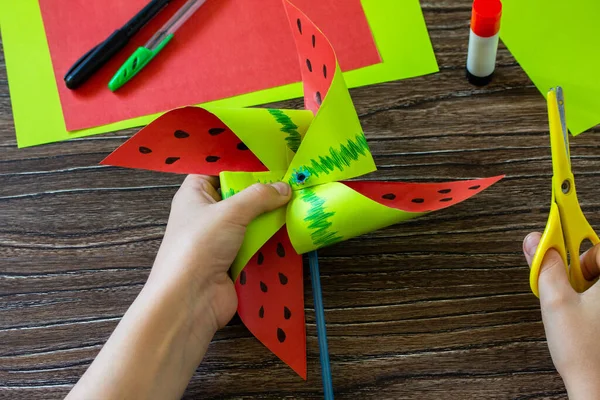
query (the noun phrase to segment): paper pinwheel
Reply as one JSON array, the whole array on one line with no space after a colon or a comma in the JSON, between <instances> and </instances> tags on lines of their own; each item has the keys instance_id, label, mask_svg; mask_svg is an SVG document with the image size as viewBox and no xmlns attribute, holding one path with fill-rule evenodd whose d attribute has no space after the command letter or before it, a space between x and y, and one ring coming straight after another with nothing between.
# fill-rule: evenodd
<instances>
[{"instance_id":1,"label":"paper pinwheel","mask_svg":"<svg viewBox=\"0 0 600 400\"><path fill-rule=\"evenodd\" d=\"M300 60L306 110L289 110L258 108L231 109L187 107L168 112L140 131L105 159L101 164L176 173L219 175L223 198L227 198L257 182L268 183L282 180L289 182L293 190L293 197L288 206L261 216L248 227L242 247L231 269L239 299L238 314L245 325L261 342L306 380L306 341L301 254L459 203L497 182L501 177L443 183L412 183L369 181L344 181L377 170L333 49L323 33L296 7L284 0Z\"/></svg>"}]
</instances>

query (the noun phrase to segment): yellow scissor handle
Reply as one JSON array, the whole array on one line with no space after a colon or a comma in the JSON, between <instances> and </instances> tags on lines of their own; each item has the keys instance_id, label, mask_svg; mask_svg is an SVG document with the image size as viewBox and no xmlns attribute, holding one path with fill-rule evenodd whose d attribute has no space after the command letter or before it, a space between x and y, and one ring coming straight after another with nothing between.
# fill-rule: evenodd
<instances>
[{"instance_id":1,"label":"yellow scissor handle","mask_svg":"<svg viewBox=\"0 0 600 400\"><path fill-rule=\"evenodd\" d=\"M533 293L539 298L538 280L542 265L543 260L547 252L551 249L557 250L563 261L565 266L567 266L567 256L559 210L557 205L553 200L551 207L546 227L536 251L531 265L530 274L530 287Z\"/></svg>"},{"instance_id":2,"label":"yellow scissor handle","mask_svg":"<svg viewBox=\"0 0 600 400\"><path fill-rule=\"evenodd\" d=\"M580 208L573 188L573 193L567 204L568 211L560 211L557 202L552 202L547 224L533 259L530 274L530 286L533 293L539 298L538 279L544 257L550 249L556 250L561 257L567 271L571 285L576 291L581 293L593 285L599 278L589 281L584 278L580 261L580 246L583 241L588 240L594 245L600 242L599 238L587 221ZM570 266L568 262L567 255L570 255ZM568 203L573 203L577 206L573 209L573 204L569 205Z\"/></svg>"}]
</instances>

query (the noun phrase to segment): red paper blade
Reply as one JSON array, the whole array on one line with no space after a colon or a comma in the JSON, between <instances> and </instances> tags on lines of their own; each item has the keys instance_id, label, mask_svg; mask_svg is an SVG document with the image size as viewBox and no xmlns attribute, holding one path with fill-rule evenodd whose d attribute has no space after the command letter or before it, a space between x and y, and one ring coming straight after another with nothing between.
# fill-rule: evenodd
<instances>
[{"instance_id":1,"label":"red paper blade","mask_svg":"<svg viewBox=\"0 0 600 400\"><path fill-rule=\"evenodd\" d=\"M335 73L337 64L336 59L336 55L331 45L326 37L312 21L300 10L288 1L284 0L284 3L294 38L299 59L304 91L305 108L312 111L316 114L330 87Z\"/></svg>"},{"instance_id":2,"label":"red paper blade","mask_svg":"<svg viewBox=\"0 0 600 400\"><path fill-rule=\"evenodd\" d=\"M306 334L304 309L302 257L295 252L290 242L287 230L284 226L256 253L240 274L235 284L238 297L238 314L245 325L263 344L304 379L306 379Z\"/></svg>"},{"instance_id":3,"label":"red paper blade","mask_svg":"<svg viewBox=\"0 0 600 400\"><path fill-rule=\"evenodd\" d=\"M222 171L266 171L266 167L260 161L226 125L210 112L198 107L185 107L168 112L154 121L136 134L102 161L101 164L166 172L192 174L217 175Z\"/></svg>"},{"instance_id":4,"label":"red paper blade","mask_svg":"<svg viewBox=\"0 0 600 400\"><path fill-rule=\"evenodd\" d=\"M439 210L459 203L473 196L486 189L503 178L504 176L493 177L471 180L440 183L416 183L394 182L362 181L347 181L343 183L361 194L383 205L409 212L429 212Z\"/></svg>"}]
</instances>

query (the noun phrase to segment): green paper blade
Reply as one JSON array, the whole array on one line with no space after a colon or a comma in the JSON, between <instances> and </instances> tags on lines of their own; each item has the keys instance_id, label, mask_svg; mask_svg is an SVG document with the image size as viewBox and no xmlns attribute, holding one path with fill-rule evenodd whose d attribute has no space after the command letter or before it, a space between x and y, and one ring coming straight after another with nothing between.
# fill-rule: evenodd
<instances>
[{"instance_id":1,"label":"green paper blade","mask_svg":"<svg viewBox=\"0 0 600 400\"><path fill-rule=\"evenodd\" d=\"M307 132L301 145L285 175L284 180L288 182L294 187L307 187L360 176L377 170L365 138L356 112L339 66L337 66L334 78L325 99ZM310 173L308 179L301 185L293 178L293 174L302 171Z\"/></svg>"},{"instance_id":2,"label":"green paper blade","mask_svg":"<svg viewBox=\"0 0 600 400\"><path fill-rule=\"evenodd\" d=\"M333 182L327 184L295 191L292 199L288 206L286 218L287 229L292 243L297 252L301 254L395 224L407 220L421 216L427 213L412 213L384 206L360 194L342 183Z\"/></svg>"},{"instance_id":3,"label":"green paper blade","mask_svg":"<svg viewBox=\"0 0 600 400\"><path fill-rule=\"evenodd\" d=\"M286 208L283 207L269 213L263 214L249 224L246 231L242 245L231 267L231 275L234 283L238 276L251 258L285 223ZM221 172L220 177L221 189L223 200L235 195L235 194L256 183L272 183L280 181L283 175L283 171L268 172Z\"/></svg>"},{"instance_id":4,"label":"green paper blade","mask_svg":"<svg viewBox=\"0 0 600 400\"><path fill-rule=\"evenodd\" d=\"M274 171L287 169L293 156L313 119L313 114L307 110L285 110L258 108L241 108L237 109L223 108L210 108L211 112L218 117L234 132L263 163L268 169Z\"/></svg>"}]
</instances>

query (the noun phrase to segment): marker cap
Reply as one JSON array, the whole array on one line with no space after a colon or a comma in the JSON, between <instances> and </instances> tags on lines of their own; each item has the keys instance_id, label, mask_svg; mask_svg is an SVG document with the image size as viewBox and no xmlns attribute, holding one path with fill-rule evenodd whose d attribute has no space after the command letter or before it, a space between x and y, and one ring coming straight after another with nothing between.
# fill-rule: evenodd
<instances>
[{"instance_id":1,"label":"marker cap","mask_svg":"<svg viewBox=\"0 0 600 400\"><path fill-rule=\"evenodd\" d=\"M496 35L500 28L500 22L502 11L502 4L500 0L474 0L472 8L471 29L477 36L484 37L490 37Z\"/></svg>"}]
</instances>

